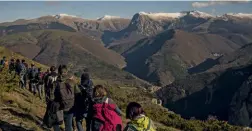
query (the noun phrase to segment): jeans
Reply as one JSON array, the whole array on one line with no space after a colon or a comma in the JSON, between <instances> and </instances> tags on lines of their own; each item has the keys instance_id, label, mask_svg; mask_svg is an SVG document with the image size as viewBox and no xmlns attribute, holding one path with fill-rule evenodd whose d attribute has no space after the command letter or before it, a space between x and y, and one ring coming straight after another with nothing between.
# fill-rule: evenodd
<instances>
[{"instance_id":1,"label":"jeans","mask_svg":"<svg viewBox=\"0 0 252 131\"><path fill-rule=\"evenodd\" d=\"M76 118L76 122L77 130L80 131L84 131L82 124L83 119L77 120Z\"/></svg>"},{"instance_id":2,"label":"jeans","mask_svg":"<svg viewBox=\"0 0 252 131\"><path fill-rule=\"evenodd\" d=\"M21 88L25 88L25 74L20 74L20 86Z\"/></svg>"},{"instance_id":3,"label":"jeans","mask_svg":"<svg viewBox=\"0 0 252 131\"><path fill-rule=\"evenodd\" d=\"M37 89L40 99L43 99L44 95L45 97L44 89L44 85L42 84L38 84L37 87Z\"/></svg>"},{"instance_id":4,"label":"jeans","mask_svg":"<svg viewBox=\"0 0 252 131\"><path fill-rule=\"evenodd\" d=\"M36 88L36 83L32 82L30 82L30 91L33 92L34 95L36 95L36 91L37 87Z\"/></svg>"},{"instance_id":5,"label":"jeans","mask_svg":"<svg viewBox=\"0 0 252 131\"><path fill-rule=\"evenodd\" d=\"M64 117L65 131L73 131L72 123L73 119L73 113L64 112ZM58 125L54 125L56 126L53 126L54 131L61 131L60 128L60 126Z\"/></svg>"}]
</instances>

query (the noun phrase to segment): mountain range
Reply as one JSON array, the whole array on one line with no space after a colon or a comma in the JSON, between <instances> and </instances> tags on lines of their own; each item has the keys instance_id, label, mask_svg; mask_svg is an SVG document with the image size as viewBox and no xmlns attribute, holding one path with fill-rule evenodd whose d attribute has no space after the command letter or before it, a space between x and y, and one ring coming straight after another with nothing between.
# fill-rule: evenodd
<instances>
[{"instance_id":1,"label":"mountain range","mask_svg":"<svg viewBox=\"0 0 252 131\"><path fill-rule=\"evenodd\" d=\"M244 99L250 99L250 94L243 95L245 97L237 98L238 92L248 91L248 82L252 71L250 71L252 62L252 14L246 14L242 13L234 14L229 13L219 16L215 16L199 11L184 11L177 13L151 13L141 12L137 13L130 19L106 15L95 20L86 19L71 15L63 14L44 16L29 20L21 19L11 22L0 23L0 45L22 55L38 62L49 66L53 65L68 64L75 75L79 76L83 69L89 69L94 78L106 81L112 81L119 85L139 87L153 87L151 91L156 91L155 95L162 100L165 106L186 118L195 117L202 119L206 119L209 114L214 115L223 120L227 120L234 124L248 126L250 119L248 114L245 121L240 120L242 113L251 113L249 107L240 106L234 103L241 104ZM249 101L243 102L243 104L248 105ZM228 110L232 113L224 112Z\"/></svg>"},{"instance_id":2,"label":"mountain range","mask_svg":"<svg viewBox=\"0 0 252 131\"><path fill-rule=\"evenodd\" d=\"M109 64L122 68L140 78L157 85L164 86L171 83L176 79L185 76L192 71L191 69L203 63L208 59L215 59L222 55L225 55L238 49L252 41L252 34L251 30L252 20L251 14L225 14L221 16L215 16L199 11L185 11L177 13L152 13L140 12L135 14L131 20L114 16L110 16L106 15L96 20L85 19L75 16L64 14L45 16L28 20L20 19L13 22L0 23L0 34L6 43L1 42L0 45L4 45L17 52L46 64L47 56L43 54L45 46L42 51L41 45L34 47L33 52L27 52L25 48L29 48L26 41L16 41L23 44L16 44L10 45L8 39L4 36L12 34L16 34L20 32L30 32L44 30L57 30L42 36L28 39L28 41L32 40L37 44L42 41L45 41L43 37L47 37L51 40L50 36L62 31L69 32L70 36L76 35L67 40L71 43L78 40L77 45L82 44L79 40L83 42L89 39L84 43L100 43L98 49L94 49L90 52L97 51L100 55L93 54ZM119 54L106 50L106 48L113 50ZM101 53L103 49L111 53ZM64 63L62 62L55 62L49 64ZM90 46L86 44L85 48ZM40 41L34 39L38 39L40 37ZM119 56L118 54L122 55L123 57ZM173 34L168 32L174 32ZM140 69L134 68L139 67Z\"/></svg>"}]
</instances>

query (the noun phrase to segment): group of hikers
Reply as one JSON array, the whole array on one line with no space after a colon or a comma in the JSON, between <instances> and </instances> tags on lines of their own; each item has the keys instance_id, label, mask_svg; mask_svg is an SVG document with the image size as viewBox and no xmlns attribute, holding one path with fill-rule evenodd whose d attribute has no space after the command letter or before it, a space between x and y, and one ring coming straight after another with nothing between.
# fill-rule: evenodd
<instances>
[{"instance_id":1,"label":"group of hikers","mask_svg":"<svg viewBox=\"0 0 252 131\"><path fill-rule=\"evenodd\" d=\"M27 82L29 79L29 85L28 83L29 89L35 96L38 92L40 99L43 99L43 96L45 96L44 81L45 76L50 72L48 71L44 72L43 73L41 68L37 68L34 63L31 64L29 68L29 66L24 59L20 60L21 59L10 59L10 61L7 60L5 56L4 56L1 61L0 64L0 70L5 69L3 68L8 68L9 72L9 73L13 75L13 78L16 78L16 76L19 76L19 84L20 88L26 88L27 86Z\"/></svg>"},{"instance_id":2,"label":"group of hikers","mask_svg":"<svg viewBox=\"0 0 252 131\"><path fill-rule=\"evenodd\" d=\"M82 123L85 118L86 124L86 131L155 131L154 125L150 118L147 117L143 109L139 103L135 102L129 103L126 109L126 118L130 120L127 124L123 130L122 118L121 118L123 114L121 110L112 99L108 96L108 92L106 88L102 85L98 85L94 86L89 74L88 71L84 71L81 76L80 83L81 84L77 84L74 77L70 75L68 67L65 65L60 65L57 70L55 66L50 67L50 69L45 72L42 72L41 68L36 68L33 63L29 69L25 61L11 60L9 64L9 69L10 73L13 71L10 65L14 62L16 74L20 76L20 87L25 89L27 80L26 75L28 76L29 81L29 88L35 95L37 90L39 93L40 99L45 99L47 107L43 120L43 125L49 128L53 128L54 131L61 131L60 125L65 125L65 131L73 131L75 127L74 125L75 123L78 131L84 131ZM22 70L23 66L27 69L24 71ZM44 97L42 94L43 90L45 93Z\"/></svg>"}]
</instances>

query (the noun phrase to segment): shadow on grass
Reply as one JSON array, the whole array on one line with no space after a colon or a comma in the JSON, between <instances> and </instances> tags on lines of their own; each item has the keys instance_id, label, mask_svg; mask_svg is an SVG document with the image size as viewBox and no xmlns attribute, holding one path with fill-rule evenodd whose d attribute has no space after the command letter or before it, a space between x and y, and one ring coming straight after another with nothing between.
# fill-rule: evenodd
<instances>
[{"instance_id":1,"label":"shadow on grass","mask_svg":"<svg viewBox=\"0 0 252 131\"><path fill-rule=\"evenodd\" d=\"M42 125L42 121L43 121L40 117L29 115L31 114L26 113L22 113L15 110L11 108L7 108L9 109L4 109L5 111L9 111L12 115L17 116L17 117L27 119L31 121L33 121L37 124L36 125L40 126L38 125ZM39 127L45 130L47 129L41 126Z\"/></svg>"},{"instance_id":2,"label":"shadow on grass","mask_svg":"<svg viewBox=\"0 0 252 131\"><path fill-rule=\"evenodd\" d=\"M32 130L28 130L18 126L14 125L11 124L4 121L1 121L0 119L0 129L3 131L30 131Z\"/></svg>"}]
</instances>

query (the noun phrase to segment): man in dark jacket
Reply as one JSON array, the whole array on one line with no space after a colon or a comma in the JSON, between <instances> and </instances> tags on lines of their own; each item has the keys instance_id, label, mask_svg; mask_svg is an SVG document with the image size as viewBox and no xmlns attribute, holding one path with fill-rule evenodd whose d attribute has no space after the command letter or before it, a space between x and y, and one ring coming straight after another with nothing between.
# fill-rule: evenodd
<instances>
[{"instance_id":1,"label":"man in dark jacket","mask_svg":"<svg viewBox=\"0 0 252 131\"><path fill-rule=\"evenodd\" d=\"M58 77L58 73L56 72L56 68L55 66L51 66L50 69L50 73L49 73L44 77L45 89L46 102L53 101L54 99L54 93L55 89L53 85L54 81L55 83Z\"/></svg>"},{"instance_id":2,"label":"man in dark jacket","mask_svg":"<svg viewBox=\"0 0 252 131\"><path fill-rule=\"evenodd\" d=\"M16 71L15 70L15 63L14 59L11 59L9 63L9 73L12 74L12 72Z\"/></svg>"},{"instance_id":3,"label":"man in dark jacket","mask_svg":"<svg viewBox=\"0 0 252 131\"><path fill-rule=\"evenodd\" d=\"M38 72L36 76L37 82L38 82L37 85L37 89L40 99L43 100L44 94L44 90L45 92L44 87L44 74L41 69L42 68L38 68Z\"/></svg>"},{"instance_id":4,"label":"man in dark jacket","mask_svg":"<svg viewBox=\"0 0 252 131\"><path fill-rule=\"evenodd\" d=\"M36 78L38 71L34 64L32 62L31 67L29 70L29 73L28 74L30 82L29 85L29 90L34 93L35 96L36 94L36 86L38 82Z\"/></svg>"},{"instance_id":5,"label":"man in dark jacket","mask_svg":"<svg viewBox=\"0 0 252 131\"><path fill-rule=\"evenodd\" d=\"M26 86L26 77L25 79L27 72L27 67L25 65L25 60L21 60L23 61L18 65L17 69L18 68L20 79L20 84L21 88L25 88Z\"/></svg>"},{"instance_id":6,"label":"man in dark jacket","mask_svg":"<svg viewBox=\"0 0 252 131\"><path fill-rule=\"evenodd\" d=\"M60 125L62 121L59 121L58 117L57 119L57 113L56 113L59 109L59 103L55 102L54 100L55 96L54 98L55 87L56 89L55 83L57 82L58 74L56 71L56 67L55 66L51 66L50 68L50 72L47 73L44 78L44 82L45 94L46 102L47 106L45 115L43 119L44 125L45 125L49 128L50 128L55 125L57 125L57 126L54 127L58 129L58 125L59 125Z\"/></svg>"},{"instance_id":7,"label":"man in dark jacket","mask_svg":"<svg viewBox=\"0 0 252 131\"><path fill-rule=\"evenodd\" d=\"M83 127L82 126L82 122L85 117L86 121L86 127L87 131L90 130L90 110L92 105L93 93L93 82L92 82L88 73L83 73L81 77L81 84L76 88L75 95L75 111L76 123L78 131L84 131Z\"/></svg>"},{"instance_id":8,"label":"man in dark jacket","mask_svg":"<svg viewBox=\"0 0 252 131\"><path fill-rule=\"evenodd\" d=\"M54 100L55 102L60 104L60 106L59 111L63 111L63 115L65 127L65 131L73 131L72 120L73 122L73 110L75 99L75 92L74 94L75 83L71 76L68 73L68 71L67 66L63 65L64 66L60 66L58 79L57 80L56 84ZM59 125L55 125L54 127L53 125L54 131L60 131ZM59 116L59 120L61 120L62 116ZM60 114L62 114L61 112Z\"/></svg>"}]
</instances>

